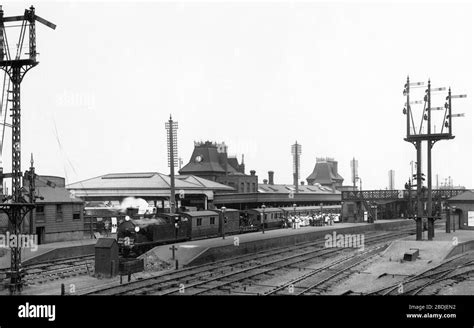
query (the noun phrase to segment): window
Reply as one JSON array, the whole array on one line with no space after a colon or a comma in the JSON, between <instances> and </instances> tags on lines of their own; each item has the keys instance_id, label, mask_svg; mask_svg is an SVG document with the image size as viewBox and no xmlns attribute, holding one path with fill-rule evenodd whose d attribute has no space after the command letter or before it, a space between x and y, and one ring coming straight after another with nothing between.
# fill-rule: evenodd
<instances>
[{"instance_id":1,"label":"window","mask_svg":"<svg viewBox=\"0 0 474 328\"><path fill-rule=\"evenodd\" d=\"M211 217L210 220L210 224L213 225L215 224L215 217Z\"/></svg>"},{"instance_id":2,"label":"window","mask_svg":"<svg viewBox=\"0 0 474 328\"><path fill-rule=\"evenodd\" d=\"M73 213L73 220L80 220L81 218L80 213Z\"/></svg>"},{"instance_id":3,"label":"window","mask_svg":"<svg viewBox=\"0 0 474 328\"><path fill-rule=\"evenodd\" d=\"M245 192L244 187L245 189L245 185L244 182L241 182L240 184L241 188L240 186L240 192L243 193Z\"/></svg>"},{"instance_id":4,"label":"window","mask_svg":"<svg viewBox=\"0 0 474 328\"><path fill-rule=\"evenodd\" d=\"M63 217L62 206L61 204L57 204L56 207L56 221L63 221Z\"/></svg>"},{"instance_id":5,"label":"window","mask_svg":"<svg viewBox=\"0 0 474 328\"><path fill-rule=\"evenodd\" d=\"M35 221L38 223L44 223L45 221L45 206L43 205L38 205L35 209Z\"/></svg>"},{"instance_id":6,"label":"window","mask_svg":"<svg viewBox=\"0 0 474 328\"><path fill-rule=\"evenodd\" d=\"M201 226L202 224L202 218L197 218L197 226Z\"/></svg>"},{"instance_id":7,"label":"window","mask_svg":"<svg viewBox=\"0 0 474 328\"><path fill-rule=\"evenodd\" d=\"M250 184L248 181L247 183L247 192L251 192L250 188Z\"/></svg>"},{"instance_id":8,"label":"window","mask_svg":"<svg viewBox=\"0 0 474 328\"><path fill-rule=\"evenodd\" d=\"M252 183L252 192L256 192L257 191L256 188L256 184L254 183Z\"/></svg>"}]
</instances>

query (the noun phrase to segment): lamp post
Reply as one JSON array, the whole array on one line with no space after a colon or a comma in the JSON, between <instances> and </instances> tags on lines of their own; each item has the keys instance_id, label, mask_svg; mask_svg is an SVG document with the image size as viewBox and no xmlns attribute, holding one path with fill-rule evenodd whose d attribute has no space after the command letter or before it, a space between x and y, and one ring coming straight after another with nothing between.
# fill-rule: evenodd
<instances>
[{"instance_id":1,"label":"lamp post","mask_svg":"<svg viewBox=\"0 0 474 328\"><path fill-rule=\"evenodd\" d=\"M456 229L455 227L456 223L454 215L455 215L456 207L455 205L452 206L453 214L453 220L452 218L453 226L453 232L457 231L454 229Z\"/></svg>"},{"instance_id":2,"label":"lamp post","mask_svg":"<svg viewBox=\"0 0 474 328\"><path fill-rule=\"evenodd\" d=\"M294 210L293 223L293 229L296 229L296 208L297 206L294 202L293 206Z\"/></svg>"},{"instance_id":3,"label":"lamp post","mask_svg":"<svg viewBox=\"0 0 474 328\"><path fill-rule=\"evenodd\" d=\"M222 206L221 209L221 227L222 239L225 239L225 217L226 207Z\"/></svg>"},{"instance_id":4,"label":"lamp post","mask_svg":"<svg viewBox=\"0 0 474 328\"><path fill-rule=\"evenodd\" d=\"M261 206L262 210L262 219L261 223L262 227L262 234L266 233L265 232L264 228L265 220L265 210L266 206L264 205Z\"/></svg>"},{"instance_id":5,"label":"lamp post","mask_svg":"<svg viewBox=\"0 0 474 328\"><path fill-rule=\"evenodd\" d=\"M446 224L445 229L446 227L446 233L451 233L451 209L449 205L450 204L445 204L444 209L445 207L446 219Z\"/></svg>"}]
</instances>

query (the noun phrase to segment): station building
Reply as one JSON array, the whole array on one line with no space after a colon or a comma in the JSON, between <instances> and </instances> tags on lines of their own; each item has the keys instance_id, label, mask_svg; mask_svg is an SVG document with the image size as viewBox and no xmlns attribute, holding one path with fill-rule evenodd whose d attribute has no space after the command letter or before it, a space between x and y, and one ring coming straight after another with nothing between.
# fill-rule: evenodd
<instances>
[{"instance_id":1,"label":"station building","mask_svg":"<svg viewBox=\"0 0 474 328\"><path fill-rule=\"evenodd\" d=\"M231 187L236 193L256 193L258 186L258 177L252 169L250 175L245 173L245 165L243 160L239 163L237 158L228 156L227 151L227 146L223 143L219 144L207 141L205 142L195 142L193 152L189 161L186 165L179 170L180 175L192 175L223 184Z\"/></svg>"},{"instance_id":2,"label":"station building","mask_svg":"<svg viewBox=\"0 0 474 328\"><path fill-rule=\"evenodd\" d=\"M65 189L65 178L54 176L39 176L35 181L37 198L36 203L36 207L31 214L27 214L23 221L22 233L27 234L37 234L39 244L54 242L74 240L79 240L83 239L84 233L84 218L83 213L84 205L84 201L71 195L69 191ZM7 215L2 213L0 217L0 232L5 233L9 228L9 221ZM24 181L24 188L28 193L28 183ZM30 226L31 215L32 215L32 225Z\"/></svg>"},{"instance_id":3,"label":"station building","mask_svg":"<svg viewBox=\"0 0 474 328\"><path fill-rule=\"evenodd\" d=\"M274 171L268 171L268 179L264 179L263 183L259 184L256 192L219 193L215 194L214 205L219 208L223 206L240 210L244 210L258 208L264 205L267 207L291 207L294 203L298 206L310 206L333 205L339 205L341 202L341 192L332 188L315 183L314 185L306 185L302 184L298 186L298 191L293 184L274 184Z\"/></svg>"},{"instance_id":4,"label":"station building","mask_svg":"<svg viewBox=\"0 0 474 328\"><path fill-rule=\"evenodd\" d=\"M451 222L453 222L455 228L458 229L474 230L474 192L471 190L466 190L466 191L458 195L451 198L447 201L452 214L451 217Z\"/></svg>"}]
</instances>

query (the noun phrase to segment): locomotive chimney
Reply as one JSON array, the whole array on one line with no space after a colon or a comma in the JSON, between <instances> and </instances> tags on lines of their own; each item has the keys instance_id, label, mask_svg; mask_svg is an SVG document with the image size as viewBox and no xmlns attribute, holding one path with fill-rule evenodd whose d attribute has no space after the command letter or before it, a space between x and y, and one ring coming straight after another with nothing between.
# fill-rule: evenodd
<instances>
[{"instance_id":1,"label":"locomotive chimney","mask_svg":"<svg viewBox=\"0 0 474 328\"><path fill-rule=\"evenodd\" d=\"M274 185L274 171L268 171L268 182L270 185Z\"/></svg>"}]
</instances>

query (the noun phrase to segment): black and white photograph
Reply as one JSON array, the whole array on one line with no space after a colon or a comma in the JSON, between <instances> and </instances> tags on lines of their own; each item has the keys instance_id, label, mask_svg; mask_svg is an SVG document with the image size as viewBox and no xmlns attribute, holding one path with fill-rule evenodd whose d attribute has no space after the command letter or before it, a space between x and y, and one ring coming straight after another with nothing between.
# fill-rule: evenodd
<instances>
[{"instance_id":1,"label":"black and white photograph","mask_svg":"<svg viewBox=\"0 0 474 328\"><path fill-rule=\"evenodd\" d=\"M0 3L0 131L0 299L13 323L0 320L0 328L41 324L63 326L73 301L96 308L107 302L115 310L126 300L130 312L141 313L140 303L172 304L221 303L237 296L256 310L274 295L283 312L294 302L313 305L298 314L303 315L320 302L351 304L398 302L385 317L399 324L428 325L433 321L453 328L459 320L474 326L474 155L473 148L474 4L469 1L206 1L95 1L7 1Z\"/></svg>"}]
</instances>

